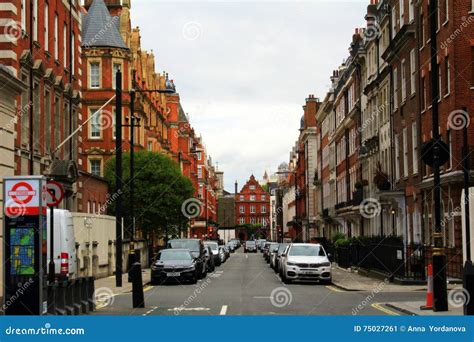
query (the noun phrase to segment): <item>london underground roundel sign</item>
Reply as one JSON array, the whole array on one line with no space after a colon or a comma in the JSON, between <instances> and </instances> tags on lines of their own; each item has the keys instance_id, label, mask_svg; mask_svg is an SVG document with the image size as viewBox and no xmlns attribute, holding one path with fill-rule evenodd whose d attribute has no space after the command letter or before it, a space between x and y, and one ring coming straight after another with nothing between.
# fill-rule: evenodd
<instances>
[{"instance_id":1,"label":"london underground roundel sign","mask_svg":"<svg viewBox=\"0 0 474 342\"><path fill-rule=\"evenodd\" d=\"M36 180L21 179L17 180L13 179L5 179L5 199L4 197L5 204L5 214L10 217L28 215L38 215L40 211L40 198L42 195L42 190L40 187L40 182Z\"/></svg>"}]
</instances>

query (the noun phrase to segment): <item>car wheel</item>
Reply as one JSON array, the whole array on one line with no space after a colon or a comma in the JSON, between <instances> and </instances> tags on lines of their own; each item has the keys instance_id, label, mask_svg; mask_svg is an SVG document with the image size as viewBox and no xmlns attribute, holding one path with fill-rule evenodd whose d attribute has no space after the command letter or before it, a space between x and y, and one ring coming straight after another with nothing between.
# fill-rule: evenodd
<instances>
[{"instance_id":1,"label":"car wheel","mask_svg":"<svg viewBox=\"0 0 474 342\"><path fill-rule=\"evenodd\" d=\"M327 279L329 280L322 280L319 282L323 285L331 285L332 283L332 279Z\"/></svg>"},{"instance_id":2,"label":"car wheel","mask_svg":"<svg viewBox=\"0 0 474 342\"><path fill-rule=\"evenodd\" d=\"M285 274L283 274L283 276L282 280L284 284L291 284L292 280L288 278L287 278Z\"/></svg>"},{"instance_id":3,"label":"car wheel","mask_svg":"<svg viewBox=\"0 0 474 342\"><path fill-rule=\"evenodd\" d=\"M198 278L196 274L191 278L190 283L191 284L196 284L198 280L197 278Z\"/></svg>"}]
</instances>

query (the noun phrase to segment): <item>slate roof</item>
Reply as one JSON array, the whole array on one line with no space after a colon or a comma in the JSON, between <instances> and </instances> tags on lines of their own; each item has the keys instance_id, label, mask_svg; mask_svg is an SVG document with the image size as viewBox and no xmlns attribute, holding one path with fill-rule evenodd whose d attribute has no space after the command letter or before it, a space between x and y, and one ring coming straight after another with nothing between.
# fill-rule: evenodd
<instances>
[{"instance_id":1,"label":"slate roof","mask_svg":"<svg viewBox=\"0 0 474 342\"><path fill-rule=\"evenodd\" d=\"M120 32L120 17L116 16L112 17L103 0L94 0L89 9L87 14L83 14L82 38L82 47L111 47L127 49L127 47L122 38Z\"/></svg>"}]
</instances>

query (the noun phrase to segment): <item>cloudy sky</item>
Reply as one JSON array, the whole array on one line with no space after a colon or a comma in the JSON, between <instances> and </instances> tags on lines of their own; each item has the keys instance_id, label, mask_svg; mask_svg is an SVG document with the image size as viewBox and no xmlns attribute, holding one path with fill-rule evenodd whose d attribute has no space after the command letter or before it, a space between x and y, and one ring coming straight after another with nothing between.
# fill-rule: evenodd
<instances>
[{"instance_id":1,"label":"cloudy sky","mask_svg":"<svg viewBox=\"0 0 474 342\"><path fill-rule=\"evenodd\" d=\"M132 25L141 27L142 48L155 51L157 71L167 70L174 79L181 97L182 104L197 132L202 134L209 154L224 172L226 189L233 192L233 184L237 179L240 187L252 172L259 179L267 168L271 174L282 161L288 161L289 153L298 135L299 121L302 115L302 104L309 93L323 99L330 84L329 77L348 54L348 47L355 28L363 26L368 0L341 1L337 0L283 1L248 0L240 1L191 1L133 0L132 5Z\"/></svg>"}]
</instances>

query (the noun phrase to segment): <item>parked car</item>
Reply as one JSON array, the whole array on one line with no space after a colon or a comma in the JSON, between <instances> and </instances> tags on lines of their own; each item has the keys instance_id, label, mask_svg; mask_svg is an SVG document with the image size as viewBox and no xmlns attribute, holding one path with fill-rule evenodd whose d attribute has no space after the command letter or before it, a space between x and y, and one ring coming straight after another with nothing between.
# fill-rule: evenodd
<instances>
[{"instance_id":1,"label":"parked car","mask_svg":"<svg viewBox=\"0 0 474 342\"><path fill-rule=\"evenodd\" d=\"M226 257L226 261L229 257L230 259L230 253L231 253L229 245L225 245L221 247L225 250L224 251Z\"/></svg>"},{"instance_id":2,"label":"parked car","mask_svg":"<svg viewBox=\"0 0 474 342\"><path fill-rule=\"evenodd\" d=\"M273 247L270 248L269 255L269 263L271 268L274 269L275 267L276 256L279 248L280 243L276 243Z\"/></svg>"},{"instance_id":3,"label":"parked car","mask_svg":"<svg viewBox=\"0 0 474 342\"><path fill-rule=\"evenodd\" d=\"M213 257L214 265L218 267L219 266L221 265L221 259L219 253L219 246L217 242L213 241L205 241L203 245L208 246L212 249L211 250Z\"/></svg>"},{"instance_id":4,"label":"parked car","mask_svg":"<svg viewBox=\"0 0 474 342\"><path fill-rule=\"evenodd\" d=\"M278 243L271 242L266 244L269 244L265 246L264 249L264 258L267 263L270 263L270 259L271 253L274 248L278 246Z\"/></svg>"},{"instance_id":5,"label":"parked car","mask_svg":"<svg viewBox=\"0 0 474 342\"><path fill-rule=\"evenodd\" d=\"M219 246L218 251L219 249L219 256L221 264L222 264L223 262L224 264L227 259L227 257L224 246Z\"/></svg>"},{"instance_id":6,"label":"parked car","mask_svg":"<svg viewBox=\"0 0 474 342\"><path fill-rule=\"evenodd\" d=\"M234 242L233 244L231 240L226 246L229 248L229 252L232 253L234 253L236 248Z\"/></svg>"},{"instance_id":7,"label":"parked car","mask_svg":"<svg viewBox=\"0 0 474 342\"><path fill-rule=\"evenodd\" d=\"M281 243L278 245L278 249L277 251L273 257L273 268L276 273L280 272L279 271L280 261L281 256L287 247L288 245L288 243Z\"/></svg>"},{"instance_id":8,"label":"parked car","mask_svg":"<svg viewBox=\"0 0 474 342\"><path fill-rule=\"evenodd\" d=\"M263 252L262 250L264 245L266 242L266 240L264 239L257 239L256 244L257 242L257 247L259 251Z\"/></svg>"},{"instance_id":9,"label":"parked car","mask_svg":"<svg viewBox=\"0 0 474 342\"><path fill-rule=\"evenodd\" d=\"M206 247L205 245L206 263L206 268L207 272L211 272L211 273L215 271L215 259L210 246L208 244Z\"/></svg>"},{"instance_id":10,"label":"parked car","mask_svg":"<svg viewBox=\"0 0 474 342\"><path fill-rule=\"evenodd\" d=\"M290 246L290 244L287 244L287 245L281 254L279 258L278 267L278 272L281 278L283 277L283 265L285 262L287 256L287 252Z\"/></svg>"},{"instance_id":11,"label":"parked car","mask_svg":"<svg viewBox=\"0 0 474 342\"><path fill-rule=\"evenodd\" d=\"M196 267L198 272L199 278L203 278L207 275L207 270L206 266L207 262L205 254L205 247L203 243L200 239L172 239L174 240L169 240L167 244L167 248L178 249L189 249L192 255L196 260Z\"/></svg>"},{"instance_id":12,"label":"parked car","mask_svg":"<svg viewBox=\"0 0 474 342\"><path fill-rule=\"evenodd\" d=\"M181 282L186 281L194 284L198 281L199 273L197 266L197 260L193 256L189 249L164 249L159 252L151 267L151 285L158 285L169 280L177 280Z\"/></svg>"},{"instance_id":13,"label":"parked car","mask_svg":"<svg viewBox=\"0 0 474 342\"><path fill-rule=\"evenodd\" d=\"M318 280L322 283L326 284L330 284L332 279L331 274L331 264L327 255L322 245L318 244L312 244L296 243L290 245L282 256L284 257L282 264L282 281L286 284L288 284L295 280L312 281Z\"/></svg>"},{"instance_id":14,"label":"parked car","mask_svg":"<svg viewBox=\"0 0 474 342\"><path fill-rule=\"evenodd\" d=\"M257 246L255 241L251 240L245 242L244 253L252 252L253 253L257 253Z\"/></svg>"}]
</instances>

